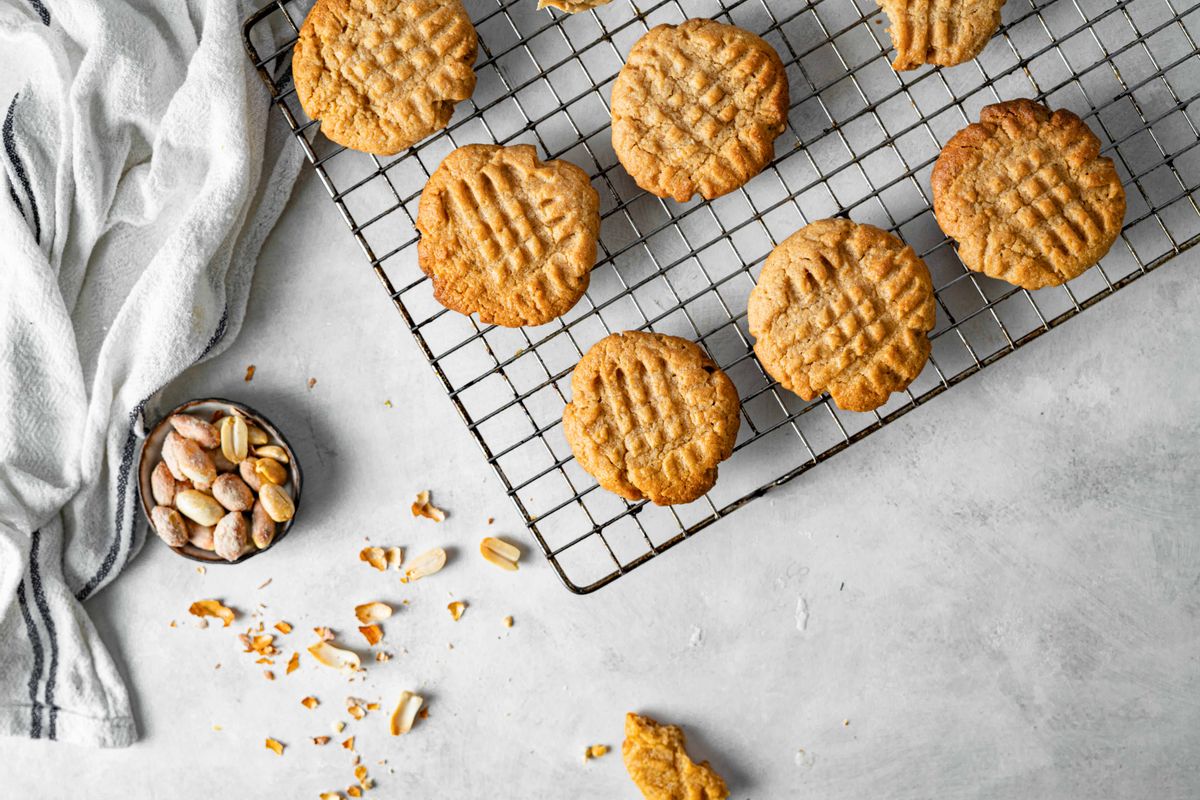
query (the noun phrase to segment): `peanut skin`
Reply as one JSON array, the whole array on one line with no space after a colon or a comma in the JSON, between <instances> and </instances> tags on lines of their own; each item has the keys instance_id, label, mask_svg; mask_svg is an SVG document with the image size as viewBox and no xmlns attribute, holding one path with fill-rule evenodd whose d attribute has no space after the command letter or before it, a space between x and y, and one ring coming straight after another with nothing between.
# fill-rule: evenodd
<instances>
[{"instance_id":1,"label":"peanut skin","mask_svg":"<svg viewBox=\"0 0 1200 800\"><path fill-rule=\"evenodd\" d=\"M151 477L152 495L157 505L169 507L173 505L175 495L178 489L177 483L165 461L160 461L153 470Z\"/></svg>"},{"instance_id":2,"label":"peanut skin","mask_svg":"<svg viewBox=\"0 0 1200 800\"><path fill-rule=\"evenodd\" d=\"M249 511L255 502L252 492L242 479L233 473L227 473L219 476L212 485L212 492L215 499L223 506L230 511Z\"/></svg>"},{"instance_id":3,"label":"peanut skin","mask_svg":"<svg viewBox=\"0 0 1200 800\"><path fill-rule=\"evenodd\" d=\"M246 459L239 463L238 468L239 473L244 481L255 494L260 491L262 482L254 468L254 461L250 459Z\"/></svg>"},{"instance_id":4,"label":"peanut skin","mask_svg":"<svg viewBox=\"0 0 1200 800\"><path fill-rule=\"evenodd\" d=\"M181 436L199 443L201 447L208 449L219 446L220 438L216 427L207 421L187 414L178 414L171 416L168 420L172 426Z\"/></svg>"},{"instance_id":5,"label":"peanut skin","mask_svg":"<svg viewBox=\"0 0 1200 800\"><path fill-rule=\"evenodd\" d=\"M211 484L217 477L216 468L211 459L198 443L190 439L181 438L176 442L174 450L179 469L185 477L197 484Z\"/></svg>"},{"instance_id":6,"label":"peanut skin","mask_svg":"<svg viewBox=\"0 0 1200 800\"><path fill-rule=\"evenodd\" d=\"M229 512L217 523L213 536L216 554L230 562L237 561L248 541L248 526L244 515L240 512Z\"/></svg>"},{"instance_id":7,"label":"peanut skin","mask_svg":"<svg viewBox=\"0 0 1200 800\"><path fill-rule=\"evenodd\" d=\"M183 441L183 437L173 430L170 430L167 435L162 446L162 457L168 468L172 476L177 480L181 481L187 478L180 469L178 459L178 449L179 443Z\"/></svg>"},{"instance_id":8,"label":"peanut skin","mask_svg":"<svg viewBox=\"0 0 1200 800\"><path fill-rule=\"evenodd\" d=\"M182 518L176 510L160 505L153 508L151 517L155 531L164 542L172 547L180 547L188 541L188 534Z\"/></svg>"},{"instance_id":9,"label":"peanut skin","mask_svg":"<svg viewBox=\"0 0 1200 800\"><path fill-rule=\"evenodd\" d=\"M260 549L266 549L272 542L276 533L276 523L268 514L260 501L256 501L253 506L251 531L254 544Z\"/></svg>"},{"instance_id":10,"label":"peanut skin","mask_svg":"<svg viewBox=\"0 0 1200 800\"><path fill-rule=\"evenodd\" d=\"M210 551L214 551L214 526L204 526L189 519L184 518L184 521L188 531L188 540L195 546L204 550Z\"/></svg>"}]
</instances>

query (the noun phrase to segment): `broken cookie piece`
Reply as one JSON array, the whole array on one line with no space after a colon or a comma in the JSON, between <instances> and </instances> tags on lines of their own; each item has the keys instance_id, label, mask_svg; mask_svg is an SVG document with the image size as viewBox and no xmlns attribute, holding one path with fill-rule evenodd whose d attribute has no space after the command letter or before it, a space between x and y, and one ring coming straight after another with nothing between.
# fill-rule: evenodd
<instances>
[{"instance_id":1,"label":"broken cookie piece","mask_svg":"<svg viewBox=\"0 0 1200 800\"><path fill-rule=\"evenodd\" d=\"M676 725L662 725L654 720L631 712L627 714L622 755L629 775L646 800L725 800L729 794L724 780L712 770L707 761L696 764L686 753L684 732Z\"/></svg>"}]
</instances>

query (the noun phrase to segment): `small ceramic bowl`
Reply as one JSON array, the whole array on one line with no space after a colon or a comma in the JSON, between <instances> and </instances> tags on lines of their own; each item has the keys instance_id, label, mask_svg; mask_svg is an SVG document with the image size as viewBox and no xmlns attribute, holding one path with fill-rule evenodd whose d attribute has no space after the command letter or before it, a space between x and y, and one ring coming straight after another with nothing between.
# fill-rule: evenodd
<instances>
[{"instance_id":1,"label":"small ceramic bowl","mask_svg":"<svg viewBox=\"0 0 1200 800\"><path fill-rule=\"evenodd\" d=\"M151 473L162 458L162 448L167 435L172 429L169 419L172 415L187 413L212 422L216 412L230 413L230 408L235 408L251 423L266 432L272 444L280 445L287 453L289 478L285 486L292 497L296 510L291 519L277 525L276 534L268 550L277 546L286 536L292 527L299 512L302 482L302 473L295 452L278 428L260 413L244 404L220 398L209 398L189 401L168 412L149 432L143 443L139 463L139 487L142 510L151 529L149 534L161 542L154 532L150 514L154 506L151 481ZM198 547L190 543L172 549L178 554L197 561L216 564L240 563L262 552L251 544L247 551L236 561L230 563L213 552Z\"/></svg>"}]
</instances>

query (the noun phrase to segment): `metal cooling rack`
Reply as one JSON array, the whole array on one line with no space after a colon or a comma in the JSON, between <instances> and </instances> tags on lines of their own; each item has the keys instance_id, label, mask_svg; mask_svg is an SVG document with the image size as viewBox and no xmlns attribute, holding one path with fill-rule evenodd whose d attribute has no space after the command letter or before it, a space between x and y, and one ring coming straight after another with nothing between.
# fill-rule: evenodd
<instances>
[{"instance_id":1,"label":"metal cooling rack","mask_svg":"<svg viewBox=\"0 0 1200 800\"><path fill-rule=\"evenodd\" d=\"M872 0L615 1L594 11L570 16L536 9L536 0L466 0L480 38L477 88L446 129L397 157L382 158L345 150L325 140L301 109L290 83L291 44L311 0L276 0L245 20L245 45L275 104L548 559L571 591L591 592L860 440L1169 260L1200 240L1200 133L1198 129L1200 3L1175 0L1007 0L1002 28L977 60L955 67L896 74L889 66L886 19ZM937 286L938 318L929 365L911 387L873 414L844 413L824 397L806 404L768 379L752 355L745 304L765 256L775 244L809 221L842 214L896 232L927 261ZM1030 292L966 271L934 221L929 202L929 172L941 146L988 103L1027 96L1078 112L1101 139L1126 185L1128 210L1122 237L1101 263L1064 287ZM565 318L541 327L514 330L487 326L438 306L416 262L415 206L428 175L451 149L470 142L533 143L543 158L565 158L587 170L601 196L602 227L598 257L587 296ZM711 16L761 34L775 47L787 65L791 88L790 127L776 142L776 160L744 189L712 202L672 203L641 192L615 161L610 141L608 103L613 81L633 43L654 24ZM742 425L734 457L722 465L717 487L696 503L669 508L625 501L602 490L574 461L560 429L571 370L584 351L609 332L647 328L699 341L733 378L742 398Z\"/></svg>"}]
</instances>

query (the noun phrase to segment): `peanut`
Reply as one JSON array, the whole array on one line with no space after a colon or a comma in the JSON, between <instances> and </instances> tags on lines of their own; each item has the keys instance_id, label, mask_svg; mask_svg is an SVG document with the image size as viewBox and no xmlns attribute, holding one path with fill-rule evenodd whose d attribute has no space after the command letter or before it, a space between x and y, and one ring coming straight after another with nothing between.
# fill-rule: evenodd
<instances>
[{"instance_id":1,"label":"peanut","mask_svg":"<svg viewBox=\"0 0 1200 800\"><path fill-rule=\"evenodd\" d=\"M190 439L182 438L175 444L175 453L179 468L185 477L197 484L210 484L215 480L217 473L215 466L204 450L194 441Z\"/></svg>"},{"instance_id":2,"label":"peanut","mask_svg":"<svg viewBox=\"0 0 1200 800\"><path fill-rule=\"evenodd\" d=\"M181 514L202 525L215 525L225 513L225 509L211 496L201 491L194 489L189 489L177 493L175 499L175 505Z\"/></svg>"},{"instance_id":3,"label":"peanut","mask_svg":"<svg viewBox=\"0 0 1200 800\"><path fill-rule=\"evenodd\" d=\"M226 473L236 471L237 465L226 458L221 449L219 447L206 450L206 451L219 473Z\"/></svg>"},{"instance_id":4,"label":"peanut","mask_svg":"<svg viewBox=\"0 0 1200 800\"><path fill-rule=\"evenodd\" d=\"M241 416L231 415L221 419L220 438L220 445L223 453L228 460L234 463L240 463L247 457L248 449L248 431L246 422Z\"/></svg>"},{"instance_id":5,"label":"peanut","mask_svg":"<svg viewBox=\"0 0 1200 800\"><path fill-rule=\"evenodd\" d=\"M154 469L151 475L152 495L157 505L164 506L172 506L176 492L179 488L176 481L165 461L160 461Z\"/></svg>"},{"instance_id":6,"label":"peanut","mask_svg":"<svg viewBox=\"0 0 1200 800\"><path fill-rule=\"evenodd\" d=\"M159 505L153 508L151 517L155 531L164 542L172 547L180 547L188 541L188 535L183 520L180 515L175 509Z\"/></svg>"},{"instance_id":7,"label":"peanut","mask_svg":"<svg viewBox=\"0 0 1200 800\"><path fill-rule=\"evenodd\" d=\"M215 528L212 526L204 526L185 518L184 521L188 531L188 539L191 544L203 550L214 551L214 543L213 539Z\"/></svg>"},{"instance_id":8,"label":"peanut","mask_svg":"<svg viewBox=\"0 0 1200 800\"><path fill-rule=\"evenodd\" d=\"M276 533L276 523L267 512L261 500L254 502L252 513L251 537L255 545L260 549L266 549L272 542Z\"/></svg>"},{"instance_id":9,"label":"peanut","mask_svg":"<svg viewBox=\"0 0 1200 800\"><path fill-rule=\"evenodd\" d=\"M276 460L272 458L258 458L254 464L255 472L262 481L278 485L284 484L287 480L287 472L281 464Z\"/></svg>"},{"instance_id":10,"label":"peanut","mask_svg":"<svg viewBox=\"0 0 1200 800\"><path fill-rule=\"evenodd\" d=\"M245 511L250 510L254 503L254 497L250 489L240 477L231 473L226 473L219 476L212 485L212 492L215 499L223 506L230 511Z\"/></svg>"},{"instance_id":11,"label":"peanut","mask_svg":"<svg viewBox=\"0 0 1200 800\"><path fill-rule=\"evenodd\" d=\"M261 429L252 425L248 425L248 440L249 444L255 447L268 444L269 439L268 435Z\"/></svg>"},{"instance_id":12,"label":"peanut","mask_svg":"<svg viewBox=\"0 0 1200 800\"><path fill-rule=\"evenodd\" d=\"M284 464L289 464L289 458L287 452L281 447L277 445L263 445L255 448L254 453L257 457L264 457L273 459Z\"/></svg>"},{"instance_id":13,"label":"peanut","mask_svg":"<svg viewBox=\"0 0 1200 800\"><path fill-rule=\"evenodd\" d=\"M273 483L264 483L259 494L259 501L271 519L280 523L290 520L294 514L295 508L293 500L283 488Z\"/></svg>"},{"instance_id":14,"label":"peanut","mask_svg":"<svg viewBox=\"0 0 1200 800\"><path fill-rule=\"evenodd\" d=\"M254 468L254 462L250 460L244 460L238 464L238 470L244 482L256 493L260 491L262 482Z\"/></svg>"},{"instance_id":15,"label":"peanut","mask_svg":"<svg viewBox=\"0 0 1200 800\"><path fill-rule=\"evenodd\" d=\"M244 515L239 512L230 512L224 516L217 522L213 536L216 554L228 561L236 561L241 555L248 541L248 526Z\"/></svg>"},{"instance_id":16,"label":"peanut","mask_svg":"<svg viewBox=\"0 0 1200 800\"><path fill-rule=\"evenodd\" d=\"M162 448L162 457L172 475L175 479L180 481L185 480L185 475L180 471L177 454L177 448L179 443L183 441L183 437L173 430L170 430L165 438Z\"/></svg>"},{"instance_id":17,"label":"peanut","mask_svg":"<svg viewBox=\"0 0 1200 800\"><path fill-rule=\"evenodd\" d=\"M204 449L216 447L220 444L219 435L215 426L205 420L186 414L175 414L170 417L169 421L173 428L183 437L198 442Z\"/></svg>"}]
</instances>

